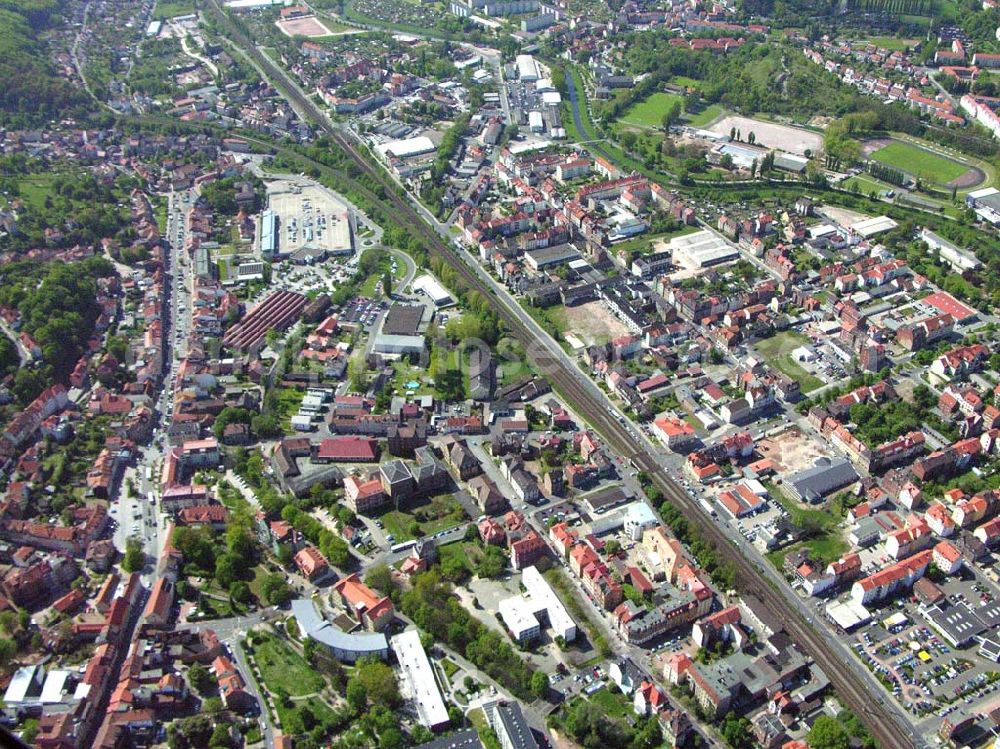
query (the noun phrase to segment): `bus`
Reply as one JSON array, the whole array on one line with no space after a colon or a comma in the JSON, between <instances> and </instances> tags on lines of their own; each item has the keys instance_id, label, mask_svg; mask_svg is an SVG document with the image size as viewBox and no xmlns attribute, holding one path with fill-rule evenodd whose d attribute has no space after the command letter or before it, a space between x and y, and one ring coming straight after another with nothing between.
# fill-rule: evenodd
<instances>
[{"instance_id":1,"label":"bus","mask_svg":"<svg viewBox=\"0 0 1000 749\"><path fill-rule=\"evenodd\" d=\"M155 505L156 501L156 497L154 492L150 491L147 496L148 500L151 505Z\"/></svg>"},{"instance_id":2,"label":"bus","mask_svg":"<svg viewBox=\"0 0 1000 749\"><path fill-rule=\"evenodd\" d=\"M412 548L416 545L416 540L410 540L408 541L402 542L394 544L390 547L390 553L396 553L408 550Z\"/></svg>"}]
</instances>

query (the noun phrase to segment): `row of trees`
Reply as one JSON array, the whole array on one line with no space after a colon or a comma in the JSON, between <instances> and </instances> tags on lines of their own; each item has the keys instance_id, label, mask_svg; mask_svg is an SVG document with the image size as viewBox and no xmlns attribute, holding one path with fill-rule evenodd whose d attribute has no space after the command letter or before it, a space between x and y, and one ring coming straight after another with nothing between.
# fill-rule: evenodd
<instances>
[{"instance_id":1,"label":"row of trees","mask_svg":"<svg viewBox=\"0 0 1000 749\"><path fill-rule=\"evenodd\" d=\"M894 185L900 186L906 183L907 179L905 173L900 170L870 159L865 164L865 171L875 178Z\"/></svg>"}]
</instances>

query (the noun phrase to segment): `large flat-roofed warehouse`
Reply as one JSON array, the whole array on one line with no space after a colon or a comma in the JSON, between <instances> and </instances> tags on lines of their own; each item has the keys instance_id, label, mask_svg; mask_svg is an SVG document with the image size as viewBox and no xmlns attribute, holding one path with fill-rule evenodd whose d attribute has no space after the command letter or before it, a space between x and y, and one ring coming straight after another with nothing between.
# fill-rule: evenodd
<instances>
[{"instance_id":1,"label":"large flat-roofed warehouse","mask_svg":"<svg viewBox=\"0 0 1000 749\"><path fill-rule=\"evenodd\" d=\"M851 226L852 231L866 239L876 235L896 228L898 225L894 220L886 216L879 216L866 219L856 222Z\"/></svg>"},{"instance_id":2,"label":"large flat-roofed warehouse","mask_svg":"<svg viewBox=\"0 0 1000 749\"><path fill-rule=\"evenodd\" d=\"M990 187L970 192L966 196L966 203L968 207L973 209L980 218L994 225L1000 225L1000 189Z\"/></svg>"},{"instance_id":3,"label":"large flat-roofed warehouse","mask_svg":"<svg viewBox=\"0 0 1000 749\"><path fill-rule=\"evenodd\" d=\"M739 256L737 248L724 240L723 238L708 230L703 230L696 233L672 238L668 246L671 250L674 264L689 268L695 269L708 267L734 259Z\"/></svg>"},{"instance_id":4,"label":"large flat-roofed warehouse","mask_svg":"<svg viewBox=\"0 0 1000 749\"><path fill-rule=\"evenodd\" d=\"M417 136L417 137L389 142L375 146L375 150L380 154L384 160L389 154L402 159L434 152L437 148L431 139L426 136Z\"/></svg>"},{"instance_id":5,"label":"large flat-roofed warehouse","mask_svg":"<svg viewBox=\"0 0 1000 749\"><path fill-rule=\"evenodd\" d=\"M785 486L795 499L811 503L816 503L826 496L857 481L859 477L852 465L845 458L834 458L820 457L815 462L814 466L794 474L786 479Z\"/></svg>"},{"instance_id":6,"label":"large flat-roofed warehouse","mask_svg":"<svg viewBox=\"0 0 1000 749\"><path fill-rule=\"evenodd\" d=\"M414 628L391 637L390 644L402 671L405 687L404 696L412 699L415 704L419 722L427 728L433 730L445 726L449 721L448 711L437 685L436 679L421 642L419 632Z\"/></svg>"},{"instance_id":7,"label":"large flat-roofed warehouse","mask_svg":"<svg viewBox=\"0 0 1000 749\"><path fill-rule=\"evenodd\" d=\"M515 62L519 79L524 82L528 82L537 81L540 76L538 66L533 56L525 54L516 55Z\"/></svg>"},{"instance_id":8,"label":"large flat-roofed warehouse","mask_svg":"<svg viewBox=\"0 0 1000 749\"><path fill-rule=\"evenodd\" d=\"M353 253L354 247L351 215L348 206L329 190L315 183L304 183L287 180L278 180L268 184L268 210L262 214L261 239L261 253L266 257L289 256L302 250L314 250L324 255L343 255Z\"/></svg>"},{"instance_id":9,"label":"large flat-roofed warehouse","mask_svg":"<svg viewBox=\"0 0 1000 749\"><path fill-rule=\"evenodd\" d=\"M525 262L536 272L542 270L553 267L560 266L580 258L580 252L571 244L562 244L549 247L525 251Z\"/></svg>"},{"instance_id":10,"label":"large flat-roofed warehouse","mask_svg":"<svg viewBox=\"0 0 1000 749\"><path fill-rule=\"evenodd\" d=\"M269 210L265 210L261 216L260 245L261 254L266 258L272 258L277 252L277 217L273 211Z\"/></svg>"},{"instance_id":11,"label":"large flat-roofed warehouse","mask_svg":"<svg viewBox=\"0 0 1000 749\"><path fill-rule=\"evenodd\" d=\"M443 308L451 306L455 303L453 298L447 290L433 277L429 275L423 275L415 280L412 284L412 288L415 290L423 291L432 302L439 308Z\"/></svg>"},{"instance_id":12,"label":"large flat-roofed warehouse","mask_svg":"<svg viewBox=\"0 0 1000 749\"><path fill-rule=\"evenodd\" d=\"M408 336L415 335L419 332L427 309L422 305L413 305L393 304L389 309L384 320L381 333L388 335L399 335Z\"/></svg>"},{"instance_id":13,"label":"large flat-roofed warehouse","mask_svg":"<svg viewBox=\"0 0 1000 749\"><path fill-rule=\"evenodd\" d=\"M424 352L425 342L424 336L418 335L391 335L383 333L375 337L373 348L375 353L391 356L419 355Z\"/></svg>"},{"instance_id":14,"label":"large flat-roofed warehouse","mask_svg":"<svg viewBox=\"0 0 1000 749\"><path fill-rule=\"evenodd\" d=\"M264 340L268 331L272 330L283 331L299 318L308 300L302 295L291 291L281 290L273 293L237 324L226 333L223 339L223 344L232 349L243 352L256 350Z\"/></svg>"}]
</instances>

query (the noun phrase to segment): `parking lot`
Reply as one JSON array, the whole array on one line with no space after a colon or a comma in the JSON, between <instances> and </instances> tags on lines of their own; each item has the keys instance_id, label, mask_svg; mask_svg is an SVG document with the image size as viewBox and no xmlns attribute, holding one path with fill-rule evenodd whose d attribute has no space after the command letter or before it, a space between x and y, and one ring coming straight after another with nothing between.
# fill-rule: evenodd
<instances>
[{"instance_id":1,"label":"parking lot","mask_svg":"<svg viewBox=\"0 0 1000 749\"><path fill-rule=\"evenodd\" d=\"M352 324L369 328L374 325L382 311L386 310L389 304L385 301L376 301L362 297L355 297L346 303L339 317L340 324Z\"/></svg>"},{"instance_id":2,"label":"parking lot","mask_svg":"<svg viewBox=\"0 0 1000 749\"><path fill-rule=\"evenodd\" d=\"M873 622L854 633L853 650L903 707L918 715L933 713L943 715L1000 698L1000 671L995 661L981 655L979 637L959 648L953 647L929 620L930 603L922 603L914 596L873 611ZM936 604L950 612L975 612L991 625L995 618L995 598L988 586L970 575L945 581L939 586L945 597Z\"/></svg>"}]
</instances>

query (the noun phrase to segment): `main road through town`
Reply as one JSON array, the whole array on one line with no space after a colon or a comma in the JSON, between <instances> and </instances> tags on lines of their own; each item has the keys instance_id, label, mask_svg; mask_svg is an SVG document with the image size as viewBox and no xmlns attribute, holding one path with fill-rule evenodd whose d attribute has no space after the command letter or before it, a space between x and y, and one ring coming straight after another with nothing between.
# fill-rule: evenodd
<instances>
[{"instance_id":1,"label":"main road through town","mask_svg":"<svg viewBox=\"0 0 1000 749\"><path fill-rule=\"evenodd\" d=\"M381 199L358 182L355 186L379 202L389 202L398 220L425 243L429 251L451 265L466 286L492 299L509 332L521 341L536 371L548 377L556 388L614 449L648 475L652 482L736 568L739 589L757 597L827 674L841 699L859 715L885 749L913 749L925 743L915 735L908 719L875 694L880 688L831 634L816 630L791 591L769 583L754 562L739 551L733 541L669 475L656 458L657 451L637 428L628 423L574 360L477 265L453 247L439 225L420 203L403 196L397 183L343 131L334 125L312 100L305 96L288 74L263 53L223 11L216 0L209 0L207 7L229 31L229 39L263 71L271 81L333 141L351 158L357 169L382 186L384 195Z\"/></svg>"}]
</instances>

